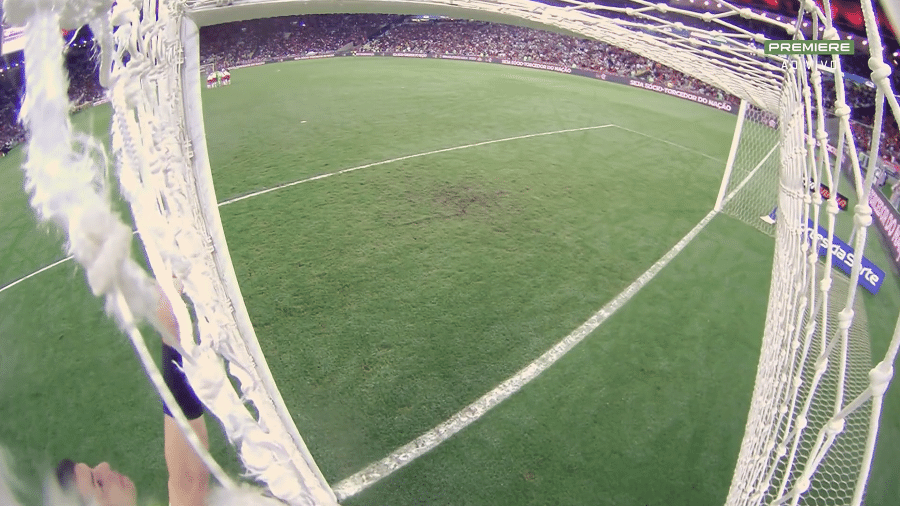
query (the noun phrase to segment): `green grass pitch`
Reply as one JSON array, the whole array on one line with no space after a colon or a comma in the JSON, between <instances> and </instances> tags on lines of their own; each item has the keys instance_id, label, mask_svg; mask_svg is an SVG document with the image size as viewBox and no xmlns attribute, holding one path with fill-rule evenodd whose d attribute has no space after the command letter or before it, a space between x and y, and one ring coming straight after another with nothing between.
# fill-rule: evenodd
<instances>
[{"instance_id":1,"label":"green grass pitch","mask_svg":"<svg viewBox=\"0 0 900 506\"><path fill-rule=\"evenodd\" d=\"M658 94L573 76L469 62L349 58L277 64L234 71L232 86L203 91L205 126L219 201L341 169L457 147L289 187L221 207L222 220L237 275L262 348L301 433L329 482L333 485L427 431L502 382L576 328L664 254L713 208L736 117ZM474 424L412 464L344 503L350 505L486 504L711 505L724 503L745 424L765 315L774 241L739 221L721 215L633 300L547 372ZM28 484L64 456L94 464L104 459L134 479L143 498L165 499L161 409L130 348L86 288L83 272L69 261L0 293L0 444L10 450ZM0 287L63 257L59 234L36 224L22 189L21 150L0 161ZM900 494L892 469L900 440L899 391L895 387L888 402L870 494L873 505ZM900 287L892 275L877 298L865 295L875 356L883 355L900 303ZM75 115L77 127L104 134L111 114L106 106ZM235 456L211 422L213 454L233 476L241 472ZM601 125L613 126L478 145L487 141Z\"/></svg>"}]
</instances>

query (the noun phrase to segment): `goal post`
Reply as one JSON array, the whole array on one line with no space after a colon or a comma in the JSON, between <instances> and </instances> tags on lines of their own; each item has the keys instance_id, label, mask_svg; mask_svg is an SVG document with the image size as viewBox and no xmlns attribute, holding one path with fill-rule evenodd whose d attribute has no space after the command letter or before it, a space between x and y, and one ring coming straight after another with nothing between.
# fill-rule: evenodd
<instances>
[{"instance_id":1,"label":"goal post","mask_svg":"<svg viewBox=\"0 0 900 506\"><path fill-rule=\"evenodd\" d=\"M207 77L215 72L216 68L215 63L207 63L199 66L199 74L203 83L205 83Z\"/></svg>"},{"instance_id":2,"label":"goal post","mask_svg":"<svg viewBox=\"0 0 900 506\"><path fill-rule=\"evenodd\" d=\"M733 170L738 146L742 137L743 124L745 120L748 103L746 100L741 100L737 117L735 128L724 171L723 177L714 207L714 211L721 212L723 203Z\"/></svg>"},{"instance_id":3,"label":"goal post","mask_svg":"<svg viewBox=\"0 0 900 506\"><path fill-rule=\"evenodd\" d=\"M742 221L766 234L774 237L775 231L774 220L766 220L776 207L776 191L780 158L779 157L781 143L778 134L778 121L776 115L746 102L742 101L716 204L715 209Z\"/></svg>"}]
</instances>

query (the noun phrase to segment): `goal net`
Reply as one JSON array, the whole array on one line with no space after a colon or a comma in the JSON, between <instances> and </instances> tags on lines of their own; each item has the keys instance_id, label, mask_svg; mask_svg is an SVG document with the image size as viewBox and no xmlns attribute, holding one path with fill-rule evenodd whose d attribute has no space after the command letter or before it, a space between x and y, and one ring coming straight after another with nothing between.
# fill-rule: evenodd
<instances>
[{"instance_id":1,"label":"goal net","mask_svg":"<svg viewBox=\"0 0 900 506\"><path fill-rule=\"evenodd\" d=\"M739 110L732 149L726 162L725 174L716 205L717 209L742 221L771 236L775 237L775 219L772 215L776 206L778 171L780 160L778 126L778 116L774 113L765 111L745 101L743 101Z\"/></svg>"},{"instance_id":2,"label":"goal net","mask_svg":"<svg viewBox=\"0 0 900 506\"><path fill-rule=\"evenodd\" d=\"M519 0L434 0L422 2L359 2L359 8L428 9L456 17L509 22L576 34L621 47L714 86L743 100L717 208L776 237L766 325L750 412L727 504L861 504L871 464L882 404L900 339L895 333L885 356L872 369L865 314L857 299L863 255L855 255L848 277L835 272L834 236L843 171L860 204L844 212L853 218L853 248L864 251L872 214L869 202L886 105L900 119L900 107L891 89L872 2L863 0L876 109L867 166L861 164L849 117L840 61L834 61L834 91L823 92L821 68L813 57L765 55L761 46L769 37L839 39L828 3L802 2L793 19L783 20L721 1L703 11L635 0L613 6L570 0L548 3ZM337 498L306 447L266 366L238 286L219 218L206 146L199 91L205 80L199 61L198 25L271 15L267 0L187 0L116 2L96 0L33 2L5 0L8 19L26 28L27 94L21 117L29 132L26 169L28 191L41 219L58 224L69 236L69 249L88 272L88 283L132 341L161 396L173 407L135 324L152 318L149 276L129 258L130 229L111 210L96 157L84 156L97 142L73 134L65 106L59 28L87 24L112 32L102 54L113 63L105 76L114 113L111 136L122 192L129 202L154 275L173 301L172 274L180 278L198 316L199 340L183 339L186 372L200 399L221 422L249 474L264 484L272 495L289 504L336 504ZM832 159L825 115L826 108L836 117L836 156ZM174 416L199 453L209 460L180 412ZM181 328L192 328L183 303L174 309ZM216 478L227 488L235 485L210 461ZM885 11L899 27L895 3L883 2ZM817 190L823 183L834 189L826 200ZM759 219L777 209L772 223ZM767 36L748 27L764 25Z\"/></svg>"},{"instance_id":3,"label":"goal net","mask_svg":"<svg viewBox=\"0 0 900 506\"><path fill-rule=\"evenodd\" d=\"M200 66L200 77L203 82L205 82L207 78L211 75L216 71L216 67L215 63L208 63Z\"/></svg>"}]
</instances>

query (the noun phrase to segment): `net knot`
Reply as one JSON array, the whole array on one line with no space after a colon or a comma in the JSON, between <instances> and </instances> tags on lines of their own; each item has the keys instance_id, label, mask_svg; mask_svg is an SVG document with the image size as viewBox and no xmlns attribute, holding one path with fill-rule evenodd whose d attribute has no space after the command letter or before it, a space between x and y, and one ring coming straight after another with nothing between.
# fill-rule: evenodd
<instances>
[{"instance_id":1,"label":"net knot","mask_svg":"<svg viewBox=\"0 0 900 506\"><path fill-rule=\"evenodd\" d=\"M833 26L828 26L823 32L821 36L823 40L840 40L840 37L837 31Z\"/></svg>"},{"instance_id":2,"label":"net knot","mask_svg":"<svg viewBox=\"0 0 900 506\"><path fill-rule=\"evenodd\" d=\"M744 8L739 10L741 18L749 19L753 17L753 15L752 11L748 8Z\"/></svg>"},{"instance_id":3,"label":"net knot","mask_svg":"<svg viewBox=\"0 0 900 506\"><path fill-rule=\"evenodd\" d=\"M821 146L825 145L825 141L828 139L828 135L827 131L823 128L819 127L821 128L817 128L816 133L816 140L817 140L819 144L817 144Z\"/></svg>"},{"instance_id":4,"label":"net knot","mask_svg":"<svg viewBox=\"0 0 900 506\"><path fill-rule=\"evenodd\" d=\"M835 435L839 434L843 431L845 424L845 418L838 418L829 422L826 426L826 433L829 435Z\"/></svg>"},{"instance_id":5,"label":"net knot","mask_svg":"<svg viewBox=\"0 0 900 506\"><path fill-rule=\"evenodd\" d=\"M83 261L87 271L88 282L95 296L108 293L119 278L119 271L130 250L131 231L107 211L98 207L85 210L78 219L79 225L69 230L82 237L72 238L73 246L82 251L76 253L76 257Z\"/></svg>"},{"instance_id":6,"label":"net knot","mask_svg":"<svg viewBox=\"0 0 900 506\"><path fill-rule=\"evenodd\" d=\"M667 4L663 3L657 3L656 8L659 12L663 13L667 13L669 11L669 7Z\"/></svg>"},{"instance_id":7,"label":"net knot","mask_svg":"<svg viewBox=\"0 0 900 506\"><path fill-rule=\"evenodd\" d=\"M849 308L846 308L838 313L838 324L841 329L846 329L850 327L853 318L855 313L853 309Z\"/></svg>"},{"instance_id":8,"label":"net knot","mask_svg":"<svg viewBox=\"0 0 900 506\"><path fill-rule=\"evenodd\" d=\"M875 368L871 369L869 373L870 385L869 389L874 396L883 396L893 375L893 367L891 363L886 361L881 361Z\"/></svg>"},{"instance_id":9,"label":"net knot","mask_svg":"<svg viewBox=\"0 0 900 506\"><path fill-rule=\"evenodd\" d=\"M849 116L851 112L851 108L845 103L836 104L834 109L834 113L837 117L841 118Z\"/></svg>"},{"instance_id":10,"label":"net knot","mask_svg":"<svg viewBox=\"0 0 900 506\"><path fill-rule=\"evenodd\" d=\"M870 206L866 203L858 204L854 207L855 214L854 217L854 223L860 227L867 227L871 225L872 221L872 210Z\"/></svg>"},{"instance_id":11,"label":"net knot","mask_svg":"<svg viewBox=\"0 0 900 506\"><path fill-rule=\"evenodd\" d=\"M818 70L817 66L816 69L812 72L811 73L811 82L814 86L815 87L819 87L821 84L822 80L821 75L821 71Z\"/></svg>"},{"instance_id":12,"label":"net knot","mask_svg":"<svg viewBox=\"0 0 900 506\"><path fill-rule=\"evenodd\" d=\"M832 215L836 215L839 213L840 209L835 198L829 198L827 202L826 209L827 212Z\"/></svg>"},{"instance_id":13,"label":"net knot","mask_svg":"<svg viewBox=\"0 0 900 506\"><path fill-rule=\"evenodd\" d=\"M812 0L804 0L803 5L803 10L807 12L814 13L815 13L819 12L816 3Z\"/></svg>"},{"instance_id":14,"label":"net knot","mask_svg":"<svg viewBox=\"0 0 900 506\"><path fill-rule=\"evenodd\" d=\"M891 75L892 71L890 67L883 61L879 58L873 56L868 61L869 68L872 70L871 79L874 83L879 83L884 80L885 80Z\"/></svg>"}]
</instances>

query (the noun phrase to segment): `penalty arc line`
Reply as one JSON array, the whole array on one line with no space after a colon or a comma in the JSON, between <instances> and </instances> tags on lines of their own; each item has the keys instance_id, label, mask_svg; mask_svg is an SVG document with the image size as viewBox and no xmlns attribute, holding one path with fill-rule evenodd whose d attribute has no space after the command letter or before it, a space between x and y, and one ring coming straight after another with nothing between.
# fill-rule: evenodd
<instances>
[{"instance_id":1,"label":"penalty arc line","mask_svg":"<svg viewBox=\"0 0 900 506\"><path fill-rule=\"evenodd\" d=\"M366 168L402 161L419 157L504 142L557 134L606 128L616 126L612 124L605 124L592 126L536 133L486 141L414 154L357 166L288 183L223 201L217 204L220 207L274 191L309 182ZM0 288L1 293L28 279L67 261L73 259L70 255L8 284Z\"/></svg>"},{"instance_id":2,"label":"penalty arc line","mask_svg":"<svg viewBox=\"0 0 900 506\"><path fill-rule=\"evenodd\" d=\"M616 126L611 124L593 126L529 134L506 138L487 141L424 152L366 164L308 178L284 184L231 199L221 202L218 206L223 206L256 196L289 187L337 175L372 167L406 160L424 156L448 152L498 143L557 134L606 128Z\"/></svg>"},{"instance_id":3,"label":"penalty arc line","mask_svg":"<svg viewBox=\"0 0 900 506\"><path fill-rule=\"evenodd\" d=\"M433 449L481 417L488 411L517 392L556 362L594 331L644 287L701 232L717 213L713 209L702 220L652 266L584 323L530 364L489 392L436 427L377 462L371 464L357 473L343 480L332 488L340 502L359 493Z\"/></svg>"}]
</instances>

